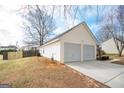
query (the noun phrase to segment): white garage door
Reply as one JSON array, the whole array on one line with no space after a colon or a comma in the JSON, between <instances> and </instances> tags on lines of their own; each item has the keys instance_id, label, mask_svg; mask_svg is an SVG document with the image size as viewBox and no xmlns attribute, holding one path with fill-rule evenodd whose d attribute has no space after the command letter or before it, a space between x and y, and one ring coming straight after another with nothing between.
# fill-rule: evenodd
<instances>
[{"instance_id":1,"label":"white garage door","mask_svg":"<svg viewBox=\"0 0 124 93\"><path fill-rule=\"evenodd\" d=\"M81 45L80 44L70 43L64 43L64 62L72 62L72 61L76 62L81 61Z\"/></svg>"},{"instance_id":2,"label":"white garage door","mask_svg":"<svg viewBox=\"0 0 124 93\"><path fill-rule=\"evenodd\" d=\"M95 58L95 47L92 45L88 45L84 44L83 47L83 58L84 62L86 60L94 60Z\"/></svg>"}]
</instances>

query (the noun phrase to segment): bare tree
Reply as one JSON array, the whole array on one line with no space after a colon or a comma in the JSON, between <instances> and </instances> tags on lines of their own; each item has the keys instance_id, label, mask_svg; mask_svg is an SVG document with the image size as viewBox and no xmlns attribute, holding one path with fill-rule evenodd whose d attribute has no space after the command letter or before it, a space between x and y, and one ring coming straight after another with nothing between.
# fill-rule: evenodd
<instances>
[{"instance_id":1,"label":"bare tree","mask_svg":"<svg viewBox=\"0 0 124 93\"><path fill-rule=\"evenodd\" d=\"M111 38L112 36L110 32L105 29L107 28L101 27L103 28L99 29L98 30L95 35L96 35L96 37L99 43L101 43ZM105 30L106 30L106 31L105 32Z\"/></svg>"},{"instance_id":2,"label":"bare tree","mask_svg":"<svg viewBox=\"0 0 124 93\"><path fill-rule=\"evenodd\" d=\"M55 28L55 23L52 16L48 14L46 10L45 9L41 9L40 6L36 5L37 6L27 6L26 9L27 10L25 14L22 16L25 18L24 22L23 26L24 24L25 35L26 33L26 38L24 40L25 43L28 44L32 44L43 45L44 42L47 41L48 37L52 34L52 32Z\"/></svg>"},{"instance_id":3,"label":"bare tree","mask_svg":"<svg viewBox=\"0 0 124 93\"><path fill-rule=\"evenodd\" d=\"M122 52L124 49L124 6L117 6L117 8L118 9L114 10L113 14L112 11L110 15L109 13L106 17L107 20L102 26L103 31L107 31L107 34L109 32L113 38L117 49L120 57L121 55L122 57Z\"/></svg>"},{"instance_id":4,"label":"bare tree","mask_svg":"<svg viewBox=\"0 0 124 93\"><path fill-rule=\"evenodd\" d=\"M65 5L61 6L63 5L56 6L52 5L54 6L28 6L28 7L26 6L27 11L28 9L28 14L26 14L26 17L25 17L28 22L25 22L24 24L26 28L24 29L28 32L25 33L28 34L28 40L26 37L25 42L29 44L32 43L36 43L41 41L43 42L46 40L44 39L43 41L38 34L34 34L34 32L41 32L35 29L37 29L36 26L34 28L34 24L39 22L33 22L35 20L38 20L41 15L38 17L36 16L40 14L37 13L40 12L38 13L43 12L44 15L41 16L49 15L51 21L52 19L53 21L55 14L56 16L56 12L63 16L64 16L65 22L67 25L67 26L71 25L67 23L68 19L68 18L72 17L71 21L72 20L73 20L72 23L73 25L75 21L75 19L79 19L78 18L82 20L80 21L86 20L87 14L86 16L87 12L86 14L87 10L89 12L95 9L96 11L96 22L97 24L99 20L100 21L101 12L100 14L99 12L104 10L105 6L101 7L102 6L79 6ZM52 22L51 26L54 28L54 22ZM51 31L55 29L50 29L52 30L47 32L53 32ZM49 14L46 12L50 11L50 13ZM40 38L41 40L37 39ZM45 17L41 18L44 19L44 18ZM36 11L38 12L33 12ZM70 24L70 19L69 22ZM33 40L31 39L34 38ZM31 22L29 21L33 21ZM48 23L50 23L49 21ZM44 29L43 27L42 29ZM42 22L41 23L42 25ZM34 31L31 31L32 30ZM42 46L42 43L41 44Z\"/></svg>"}]
</instances>

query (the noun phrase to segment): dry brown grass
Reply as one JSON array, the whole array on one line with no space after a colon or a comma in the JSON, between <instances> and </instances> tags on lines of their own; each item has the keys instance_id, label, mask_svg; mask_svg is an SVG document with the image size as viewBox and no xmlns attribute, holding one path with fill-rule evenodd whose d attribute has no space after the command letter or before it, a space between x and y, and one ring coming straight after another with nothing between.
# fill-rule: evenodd
<instances>
[{"instance_id":1,"label":"dry brown grass","mask_svg":"<svg viewBox=\"0 0 124 93\"><path fill-rule=\"evenodd\" d=\"M58 87L64 88L74 87L79 88L86 87L90 88L89 87L93 88L94 87L109 87L105 85L85 75L81 74L78 72L70 68L63 64L59 64L58 62L54 62L46 58L40 57L31 57L29 58L25 58L17 60L5 61L4 62L0 64L0 84L8 84L12 87L33 87L37 88L42 87L53 87L51 88Z\"/></svg>"}]
</instances>

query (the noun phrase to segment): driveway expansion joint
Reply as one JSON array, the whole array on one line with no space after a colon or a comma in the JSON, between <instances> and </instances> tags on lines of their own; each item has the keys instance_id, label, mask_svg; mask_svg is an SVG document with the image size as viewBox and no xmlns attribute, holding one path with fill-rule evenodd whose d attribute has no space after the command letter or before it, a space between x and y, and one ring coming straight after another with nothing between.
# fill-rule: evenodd
<instances>
[{"instance_id":1,"label":"driveway expansion joint","mask_svg":"<svg viewBox=\"0 0 124 93\"><path fill-rule=\"evenodd\" d=\"M105 84L111 81L116 78L122 74L124 74L124 71L122 72L110 79L103 83Z\"/></svg>"}]
</instances>

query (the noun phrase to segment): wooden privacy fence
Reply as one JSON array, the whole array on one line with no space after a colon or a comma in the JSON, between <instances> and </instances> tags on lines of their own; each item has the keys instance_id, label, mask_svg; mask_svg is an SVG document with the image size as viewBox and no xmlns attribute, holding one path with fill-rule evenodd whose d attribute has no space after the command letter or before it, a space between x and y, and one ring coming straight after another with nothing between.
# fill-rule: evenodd
<instances>
[{"instance_id":1,"label":"wooden privacy fence","mask_svg":"<svg viewBox=\"0 0 124 93\"><path fill-rule=\"evenodd\" d=\"M20 58L27 57L36 56L40 56L39 51L37 50L27 50L29 51L24 51L10 52L4 52L3 55L3 60L17 59Z\"/></svg>"},{"instance_id":2,"label":"wooden privacy fence","mask_svg":"<svg viewBox=\"0 0 124 93\"><path fill-rule=\"evenodd\" d=\"M39 50L29 50L27 51L23 51L23 57L28 57L35 56L39 56Z\"/></svg>"},{"instance_id":3,"label":"wooden privacy fence","mask_svg":"<svg viewBox=\"0 0 124 93\"><path fill-rule=\"evenodd\" d=\"M7 60L8 58L8 53L7 52L3 52L3 60Z\"/></svg>"}]
</instances>

